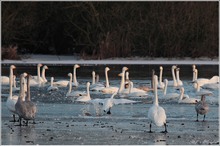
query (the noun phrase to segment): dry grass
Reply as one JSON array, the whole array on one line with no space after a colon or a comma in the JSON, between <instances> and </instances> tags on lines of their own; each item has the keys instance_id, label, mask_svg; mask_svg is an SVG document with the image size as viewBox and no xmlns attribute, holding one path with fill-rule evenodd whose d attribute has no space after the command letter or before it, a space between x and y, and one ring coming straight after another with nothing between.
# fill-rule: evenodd
<instances>
[{"instance_id":1,"label":"dry grass","mask_svg":"<svg viewBox=\"0 0 220 146\"><path fill-rule=\"evenodd\" d=\"M10 45L6 47L2 47L1 50L2 56L2 60L7 59L16 60L20 59L20 57L17 53L18 46L16 45Z\"/></svg>"}]
</instances>

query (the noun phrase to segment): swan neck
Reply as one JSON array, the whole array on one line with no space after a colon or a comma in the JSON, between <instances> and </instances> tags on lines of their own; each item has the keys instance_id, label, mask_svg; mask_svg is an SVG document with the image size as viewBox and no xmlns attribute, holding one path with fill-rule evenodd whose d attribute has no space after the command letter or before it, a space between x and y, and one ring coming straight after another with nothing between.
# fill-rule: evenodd
<instances>
[{"instance_id":1,"label":"swan neck","mask_svg":"<svg viewBox=\"0 0 220 146\"><path fill-rule=\"evenodd\" d=\"M87 96L90 98L89 85L87 85Z\"/></svg>"},{"instance_id":2,"label":"swan neck","mask_svg":"<svg viewBox=\"0 0 220 146\"><path fill-rule=\"evenodd\" d=\"M173 81L174 86L176 86L177 82L176 84L176 77L174 71L174 69L172 69L172 73Z\"/></svg>"},{"instance_id":3,"label":"swan neck","mask_svg":"<svg viewBox=\"0 0 220 146\"><path fill-rule=\"evenodd\" d=\"M158 100L157 88L156 81L154 81L154 97L155 95L154 101L154 105L159 105Z\"/></svg>"},{"instance_id":4,"label":"swan neck","mask_svg":"<svg viewBox=\"0 0 220 146\"><path fill-rule=\"evenodd\" d=\"M95 83L95 74L92 74L92 85L96 84Z\"/></svg>"},{"instance_id":5,"label":"swan neck","mask_svg":"<svg viewBox=\"0 0 220 146\"><path fill-rule=\"evenodd\" d=\"M176 77L178 83L179 81L179 71L176 71Z\"/></svg>"},{"instance_id":6,"label":"swan neck","mask_svg":"<svg viewBox=\"0 0 220 146\"><path fill-rule=\"evenodd\" d=\"M37 66L37 80L40 85L40 66Z\"/></svg>"},{"instance_id":7,"label":"swan neck","mask_svg":"<svg viewBox=\"0 0 220 146\"><path fill-rule=\"evenodd\" d=\"M27 96L26 100L29 101L30 101L30 76L28 76L27 79Z\"/></svg>"},{"instance_id":8,"label":"swan neck","mask_svg":"<svg viewBox=\"0 0 220 146\"><path fill-rule=\"evenodd\" d=\"M73 77L73 81L76 86L78 85L78 83L76 77L76 68L74 66Z\"/></svg>"},{"instance_id":9,"label":"swan neck","mask_svg":"<svg viewBox=\"0 0 220 146\"><path fill-rule=\"evenodd\" d=\"M130 94L133 87L133 83L131 81L129 84L129 94Z\"/></svg>"},{"instance_id":10,"label":"swan neck","mask_svg":"<svg viewBox=\"0 0 220 146\"><path fill-rule=\"evenodd\" d=\"M167 84L169 83L165 82L165 86L163 91L163 95L166 95L167 89Z\"/></svg>"},{"instance_id":11,"label":"swan neck","mask_svg":"<svg viewBox=\"0 0 220 146\"><path fill-rule=\"evenodd\" d=\"M69 87L68 93L71 93L72 87L72 76L70 76Z\"/></svg>"},{"instance_id":12,"label":"swan neck","mask_svg":"<svg viewBox=\"0 0 220 146\"><path fill-rule=\"evenodd\" d=\"M184 93L181 89L179 101L181 101L183 98Z\"/></svg>"},{"instance_id":13,"label":"swan neck","mask_svg":"<svg viewBox=\"0 0 220 146\"><path fill-rule=\"evenodd\" d=\"M16 79L17 78L13 77L13 85L16 89Z\"/></svg>"},{"instance_id":14,"label":"swan neck","mask_svg":"<svg viewBox=\"0 0 220 146\"><path fill-rule=\"evenodd\" d=\"M106 69L105 73L106 81L106 88L109 87L109 82L108 75L108 71Z\"/></svg>"},{"instance_id":15,"label":"swan neck","mask_svg":"<svg viewBox=\"0 0 220 146\"><path fill-rule=\"evenodd\" d=\"M162 83L162 74L163 72L161 68L160 71L159 83Z\"/></svg>"},{"instance_id":16,"label":"swan neck","mask_svg":"<svg viewBox=\"0 0 220 146\"><path fill-rule=\"evenodd\" d=\"M11 72L10 70L9 81L10 90L9 93L9 97L12 98L12 82L13 74L12 76L13 72L14 71ZM12 69L11 68L11 70L12 70Z\"/></svg>"},{"instance_id":17,"label":"swan neck","mask_svg":"<svg viewBox=\"0 0 220 146\"><path fill-rule=\"evenodd\" d=\"M19 96L19 100L22 100L23 102L24 98L24 77L22 75L20 78L20 89Z\"/></svg>"},{"instance_id":18,"label":"swan neck","mask_svg":"<svg viewBox=\"0 0 220 146\"><path fill-rule=\"evenodd\" d=\"M123 71L122 74L121 78L121 82L119 92L120 94L121 92L124 88L125 76L124 78L125 71Z\"/></svg>"},{"instance_id":19,"label":"swan neck","mask_svg":"<svg viewBox=\"0 0 220 146\"><path fill-rule=\"evenodd\" d=\"M51 87L53 87L53 78L51 78Z\"/></svg>"}]
</instances>

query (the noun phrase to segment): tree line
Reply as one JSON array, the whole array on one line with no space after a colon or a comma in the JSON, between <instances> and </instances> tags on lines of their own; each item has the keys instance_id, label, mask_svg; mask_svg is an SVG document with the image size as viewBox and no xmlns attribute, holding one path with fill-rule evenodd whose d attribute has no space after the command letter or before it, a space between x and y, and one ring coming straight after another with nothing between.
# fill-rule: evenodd
<instances>
[{"instance_id":1,"label":"tree line","mask_svg":"<svg viewBox=\"0 0 220 146\"><path fill-rule=\"evenodd\" d=\"M181 2L152 2L148 1L134 2L130 1L124 2L119 2L115 1L109 2L55 2L9 2L4 1L2 4L2 51L9 50L12 46L16 46L18 53L53 54L70 54L79 53L84 58L101 59L113 57L145 56L154 57L192 57L194 58L204 56L212 58L218 56L218 45L219 40L218 35L219 29L218 18L219 2L189 2L185 1Z\"/></svg>"}]
</instances>

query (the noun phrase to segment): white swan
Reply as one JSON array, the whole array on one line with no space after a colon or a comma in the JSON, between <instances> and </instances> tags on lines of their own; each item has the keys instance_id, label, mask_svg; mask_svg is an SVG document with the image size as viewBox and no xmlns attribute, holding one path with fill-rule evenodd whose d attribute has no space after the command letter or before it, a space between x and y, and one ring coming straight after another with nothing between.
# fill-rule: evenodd
<instances>
[{"instance_id":1,"label":"white swan","mask_svg":"<svg viewBox=\"0 0 220 146\"><path fill-rule=\"evenodd\" d=\"M133 82L131 81L129 81L129 93L126 95L129 97L146 97L148 95L146 91L136 88L133 87Z\"/></svg>"},{"instance_id":2,"label":"white swan","mask_svg":"<svg viewBox=\"0 0 220 146\"><path fill-rule=\"evenodd\" d=\"M177 68L174 64L171 69L173 80L168 82L168 86L172 86L176 87L177 85L176 76L175 75L175 71L173 71Z\"/></svg>"},{"instance_id":3,"label":"white swan","mask_svg":"<svg viewBox=\"0 0 220 146\"><path fill-rule=\"evenodd\" d=\"M64 87L68 87L66 86L70 83L69 82L68 80L58 80L60 81L53 82L53 85ZM72 85L72 84L71 83L71 85Z\"/></svg>"},{"instance_id":4,"label":"white swan","mask_svg":"<svg viewBox=\"0 0 220 146\"><path fill-rule=\"evenodd\" d=\"M86 95L86 93L84 92L76 91L72 91L72 83L71 85L72 81L72 73L69 73L68 76L70 77L69 84L69 89L67 93L66 92L66 97L76 97L84 95Z\"/></svg>"},{"instance_id":5,"label":"white swan","mask_svg":"<svg viewBox=\"0 0 220 146\"><path fill-rule=\"evenodd\" d=\"M158 86L159 89L164 89L165 85L162 81L163 68L164 67L160 66L160 74Z\"/></svg>"},{"instance_id":6,"label":"white swan","mask_svg":"<svg viewBox=\"0 0 220 146\"><path fill-rule=\"evenodd\" d=\"M26 99L22 94L21 92L24 92L23 86L24 86L22 82L22 81L24 77L24 75L21 75L21 81L20 79L21 85L20 93L21 93L15 105L15 108L17 113L19 117L19 124L20 122L19 126L21 126L21 123L22 117L25 121L26 119L26 125L28 125L28 120L32 120L34 121L37 110L37 108L35 104L36 103L33 103L30 99L30 77L28 74L27 81L27 88L28 92L27 97ZM24 99L24 97L25 98L25 102Z\"/></svg>"},{"instance_id":7,"label":"white swan","mask_svg":"<svg viewBox=\"0 0 220 146\"><path fill-rule=\"evenodd\" d=\"M153 123L158 126L165 126L165 131L162 131L166 133L167 133L166 116L165 110L160 106L159 105L157 91L158 78L157 75L154 75L154 99L153 104L150 108L148 112L148 117L150 121L150 131L148 132L152 132L151 129L151 124Z\"/></svg>"},{"instance_id":8,"label":"white swan","mask_svg":"<svg viewBox=\"0 0 220 146\"><path fill-rule=\"evenodd\" d=\"M107 67L106 66L105 71L106 83L106 87L101 90L102 93L108 94L112 94L118 91L118 87L109 86L108 73L109 70L111 70Z\"/></svg>"},{"instance_id":9,"label":"white swan","mask_svg":"<svg viewBox=\"0 0 220 146\"><path fill-rule=\"evenodd\" d=\"M196 79L195 76L194 70L196 69L196 65L194 63L192 66L193 76L192 81L194 81Z\"/></svg>"},{"instance_id":10,"label":"white swan","mask_svg":"<svg viewBox=\"0 0 220 146\"><path fill-rule=\"evenodd\" d=\"M10 83L10 77L6 76L1 76L1 85L9 85ZM16 68L15 65L11 65L10 68L10 73L13 77L13 70Z\"/></svg>"},{"instance_id":11,"label":"white swan","mask_svg":"<svg viewBox=\"0 0 220 146\"><path fill-rule=\"evenodd\" d=\"M199 100L199 99L194 98L190 98L189 96L184 94L184 89L182 86L180 89L180 96L178 102L179 103L193 104L197 103Z\"/></svg>"},{"instance_id":12,"label":"white swan","mask_svg":"<svg viewBox=\"0 0 220 146\"><path fill-rule=\"evenodd\" d=\"M58 87L53 86L53 83L54 77L51 77L51 84L47 89L47 91L57 91L58 89Z\"/></svg>"},{"instance_id":13,"label":"white swan","mask_svg":"<svg viewBox=\"0 0 220 146\"><path fill-rule=\"evenodd\" d=\"M87 87L87 91L86 95L78 97L75 101L82 102L86 102L91 100L89 89L90 85L90 82L87 82L86 87Z\"/></svg>"},{"instance_id":14,"label":"white swan","mask_svg":"<svg viewBox=\"0 0 220 146\"><path fill-rule=\"evenodd\" d=\"M76 69L81 67L77 64L75 64L73 70L73 79L72 86L78 87L79 83L77 82L76 75Z\"/></svg>"},{"instance_id":15,"label":"white swan","mask_svg":"<svg viewBox=\"0 0 220 146\"><path fill-rule=\"evenodd\" d=\"M167 93L168 84L168 80L166 79L164 79L165 86L163 90L163 96L159 96L159 99L163 99L167 100L174 99L178 98L180 95L179 93Z\"/></svg>"},{"instance_id":16,"label":"white swan","mask_svg":"<svg viewBox=\"0 0 220 146\"><path fill-rule=\"evenodd\" d=\"M107 113L107 114L111 114L111 110L110 112L111 108L115 105L122 104L128 104L139 103L139 101L135 101L126 99L114 99L114 96L118 93L116 92L112 94L110 98L100 99L93 99L89 101L88 102L88 103L92 103L93 104L96 111L96 112L100 110L97 110L97 107L101 107L99 106L101 105L102 112L103 111ZM99 113L95 113L98 115L99 115Z\"/></svg>"},{"instance_id":17,"label":"white swan","mask_svg":"<svg viewBox=\"0 0 220 146\"><path fill-rule=\"evenodd\" d=\"M39 63L37 66L37 76L32 76L32 79L30 81L30 85L33 86L38 86L36 85L40 86L43 81L43 80L40 75L40 67L43 65Z\"/></svg>"},{"instance_id":18,"label":"white swan","mask_svg":"<svg viewBox=\"0 0 220 146\"><path fill-rule=\"evenodd\" d=\"M129 70L128 69L127 67L123 67L122 70L121 74L118 75L121 76L121 80L120 87L118 91L118 93L121 93L119 94L123 93L123 91L125 88L124 89L125 85L125 79L124 74L125 76L125 71ZM126 91L125 90L125 92L126 92Z\"/></svg>"},{"instance_id":19,"label":"white swan","mask_svg":"<svg viewBox=\"0 0 220 146\"><path fill-rule=\"evenodd\" d=\"M180 80L179 73L180 68L177 68L176 71L176 76L177 86L183 86L183 82Z\"/></svg>"},{"instance_id":20,"label":"white swan","mask_svg":"<svg viewBox=\"0 0 220 146\"><path fill-rule=\"evenodd\" d=\"M92 71L92 85L90 86L90 90L93 91L99 91L105 88L105 86L104 85L100 83L95 81L95 76L96 78L95 71Z\"/></svg>"},{"instance_id":21,"label":"white swan","mask_svg":"<svg viewBox=\"0 0 220 146\"><path fill-rule=\"evenodd\" d=\"M208 95L213 95L213 93L211 91L203 89L201 91L201 88L198 83L194 83L196 84L196 91L195 95L197 96Z\"/></svg>"},{"instance_id":22,"label":"white swan","mask_svg":"<svg viewBox=\"0 0 220 146\"><path fill-rule=\"evenodd\" d=\"M10 87L9 95L6 102L6 105L9 111L12 112L13 116L13 122L17 121L15 119L15 114L17 114L15 109L15 105L18 99L18 96L14 95L13 97L12 92L12 82L13 74L13 70L12 69L10 70L9 81L9 89ZM12 68L16 68L13 66L12 66L10 67Z\"/></svg>"},{"instance_id":23,"label":"white swan","mask_svg":"<svg viewBox=\"0 0 220 146\"><path fill-rule=\"evenodd\" d=\"M126 72L125 75L126 79L125 77L125 88L128 88L129 86L129 80L130 82L129 77L129 72Z\"/></svg>"},{"instance_id":24,"label":"white swan","mask_svg":"<svg viewBox=\"0 0 220 146\"><path fill-rule=\"evenodd\" d=\"M197 120L195 121L198 121L198 116L199 114L204 115L203 120L204 121L205 121L205 117L209 110L209 107L205 100L205 95L203 95L202 94L201 99L197 104L196 102L195 108L197 115Z\"/></svg>"}]
</instances>

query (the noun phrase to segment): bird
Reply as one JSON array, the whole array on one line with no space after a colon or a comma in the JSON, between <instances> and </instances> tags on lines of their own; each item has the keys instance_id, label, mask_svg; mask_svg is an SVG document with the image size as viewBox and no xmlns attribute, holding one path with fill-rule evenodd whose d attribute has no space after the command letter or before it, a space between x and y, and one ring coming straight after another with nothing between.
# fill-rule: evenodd
<instances>
[{"instance_id":1,"label":"bird","mask_svg":"<svg viewBox=\"0 0 220 146\"><path fill-rule=\"evenodd\" d=\"M183 86L183 82L180 80L179 73L180 68L176 68L176 76L177 86Z\"/></svg>"},{"instance_id":2,"label":"bird","mask_svg":"<svg viewBox=\"0 0 220 146\"><path fill-rule=\"evenodd\" d=\"M180 94L179 98L178 103L194 104L198 102L199 100L200 99L194 98L192 98L185 94L184 93L184 87L181 87L180 90Z\"/></svg>"},{"instance_id":3,"label":"bird","mask_svg":"<svg viewBox=\"0 0 220 146\"><path fill-rule=\"evenodd\" d=\"M10 81L10 77L6 76L1 76L1 85L7 85L11 84L9 83ZM9 73L10 71L9 75L10 73L13 77L13 70L16 68L15 65L11 65L10 68L10 69Z\"/></svg>"},{"instance_id":4,"label":"bird","mask_svg":"<svg viewBox=\"0 0 220 146\"><path fill-rule=\"evenodd\" d=\"M105 86L104 85L100 83L95 81L95 77L96 77L95 71L92 71L92 85L90 85L90 90L93 91L99 91L105 88ZM97 77L99 77L98 75Z\"/></svg>"},{"instance_id":5,"label":"bird","mask_svg":"<svg viewBox=\"0 0 220 146\"><path fill-rule=\"evenodd\" d=\"M40 68L42 65L40 62L37 66L37 76L32 76L32 79L30 79L30 85L33 86L41 86L41 83L43 83L43 80L40 75Z\"/></svg>"},{"instance_id":6,"label":"bird","mask_svg":"<svg viewBox=\"0 0 220 146\"><path fill-rule=\"evenodd\" d=\"M160 74L158 86L159 89L164 89L165 85L163 81L162 83L162 80L163 68L164 67L160 66Z\"/></svg>"},{"instance_id":7,"label":"bird","mask_svg":"<svg viewBox=\"0 0 220 146\"><path fill-rule=\"evenodd\" d=\"M79 96L75 101L81 102L85 102L91 100L89 89L90 85L90 81L89 83L88 81L86 85L87 89L86 95Z\"/></svg>"},{"instance_id":8,"label":"bird","mask_svg":"<svg viewBox=\"0 0 220 146\"><path fill-rule=\"evenodd\" d=\"M57 91L58 89L58 87L54 86L53 87L53 83L54 77L51 77L51 84L47 89L47 91Z\"/></svg>"},{"instance_id":9,"label":"bird","mask_svg":"<svg viewBox=\"0 0 220 146\"><path fill-rule=\"evenodd\" d=\"M169 132L167 130L166 117L166 113L163 107L159 106L157 89L158 79L157 75L154 75L154 99L153 104L150 108L148 112L148 117L150 121L150 131L148 132L152 133L151 128L152 125L151 124L153 123L158 126L164 126L166 130L161 132L165 133Z\"/></svg>"},{"instance_id":10,"label":"bird","mask_svg":"<svg viewBox=\"0 0 220 146\"><path fill-rule=\"evenodd\" d=\"M15 105L15 108L17 113L19 117L19 125L17 126L21 126L21 123L22 117L25 121L26 119L26 125L28 125L28 120L33 120L35 119L35 115L37 111L36 104L31 101L30 100L30 80L31 76L29 74L27 77L27 87L28 93L26 99L23 93L24 91L24 81L23 83L24 74L21 74L20 77L20 92L19 97Z\"/></svg>"},{"instance_id":11,"label":"bird","mask_svg":"<svg viewBox=\"0 0 220 146\"><path fill-rule=\"evenodd\" d=\"M206 102L205 99L205 95L203 95L202 94L201 99L200 101L196 103L195 108L197 115L197 120L195 121L198 121L198 115L201 114L199 115L204 115L203 120L204 121L205 121L205 117L209 110L209 106Z\"/></svg>"},{"instance_id":12,"label":"bird","mask_svg":"<svg viewBox=\"0 0 220 146\"><path fill-rule=\"evenodd\" d=\"M73 79L72 86L77 87L79 86L79 83L77 82L76 73L76 69L81 67L77 64L75 64L73 68Z\"/></svg>"},{"instance_id":13,"label":"bird","mask_svg":"<svg viewBox=\"0 0 220 146\"><path fill-rule=\"evenodd\" d=\"M171 69L173 80L172 80L168 82L168 86L172 86L176 87L177 85L176 76L175 75L175 71L173 71L177 68L174 64Z\"/></svg>"}]
</instances>

